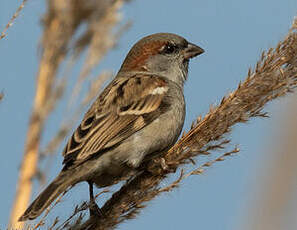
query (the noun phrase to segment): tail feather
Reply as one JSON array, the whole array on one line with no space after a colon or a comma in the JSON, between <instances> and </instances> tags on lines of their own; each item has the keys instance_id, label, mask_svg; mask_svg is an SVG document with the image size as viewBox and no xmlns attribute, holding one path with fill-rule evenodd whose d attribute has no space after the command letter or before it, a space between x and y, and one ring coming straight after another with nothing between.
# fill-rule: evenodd
<instances>
[{"instance_id":1,"label":"tail feather","mask_svg":"<svg viewBox=\"0 0 297 230\"><path fill-rule=\"evenodd\" d=\"M45 189L31 204L24 213L19 219L19 221L33 220L34 219L38 217L50 204L62 193L67 190L68 187L73 184L69 177L64 174L59 174L53 182L48 185Z\"/></svg>"}]
</instances>

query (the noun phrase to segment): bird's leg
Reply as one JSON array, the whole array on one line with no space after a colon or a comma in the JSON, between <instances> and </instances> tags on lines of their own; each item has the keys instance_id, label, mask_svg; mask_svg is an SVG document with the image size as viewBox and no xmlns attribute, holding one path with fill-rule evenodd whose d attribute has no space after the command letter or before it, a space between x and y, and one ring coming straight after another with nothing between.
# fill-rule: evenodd
<instances>
[{"instance_id":1,"label":"bird's leg","mask_svg":"<svg viewBox=\"0 0 297 230\"><path fill-rule=\"evenodd\" d=\"M87 181L89 185L89 193L90 199L89 212L91 217L95 217L102 216L102 212L96 203L93 192L93 183L91 181Z\"/></svg>"}]
</instances>

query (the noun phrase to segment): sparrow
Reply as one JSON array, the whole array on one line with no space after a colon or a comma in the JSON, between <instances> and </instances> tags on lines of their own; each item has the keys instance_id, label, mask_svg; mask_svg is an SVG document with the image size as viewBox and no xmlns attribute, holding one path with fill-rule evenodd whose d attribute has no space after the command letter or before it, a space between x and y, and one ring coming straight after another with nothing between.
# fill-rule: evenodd
<instances>
[{"instance_id":1,"label":"sparrow","mask_svg":"<svg viewBox=\"0 0 297 230\"><path fill-rule=\"evenodd\" d=\"M128 177L132 171L136 170L147 157L170 148L176 141L182 129L185 117L185 102L183 92L184 83L187 79L189 60L203 53L203 49L178 35L170 33L157 33L145 37L138 41L130 50L116 76L94 102L86 113L81 122L67 143L63 151L63 168L56 178L50 183L32 203L18 221L23 221L36 218L62 193L79 182L85 181L89 183L90 202L95 205L90 205L90 214L98 212L98 207L95 203L93 192L93 183L98 187L110 186Z\"/></svg>"}]
</instances>

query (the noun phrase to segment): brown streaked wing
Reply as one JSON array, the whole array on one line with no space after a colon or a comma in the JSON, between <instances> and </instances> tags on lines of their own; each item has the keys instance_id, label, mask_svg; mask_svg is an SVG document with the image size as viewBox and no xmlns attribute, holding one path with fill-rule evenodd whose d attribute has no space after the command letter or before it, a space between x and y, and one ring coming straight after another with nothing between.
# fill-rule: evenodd
<instances>
[{"instance_id":1,"label":"brown streaked wing","mask_svg":"<svg viewBox=\"0 0 297 230\"><path fill-rule=\"evenodd\" d=\"M115 79L116 83L112 82L103 92L98 98L94 104L87 113L85 117L68 142L63 153L64 159L63 164L71 163L78 164L88 159L94 154L100 151L114 146L130 136L150 123L160 112L160 108L162 101L168 90L167 82L163 78L156 76L141 76L137 75L129 78ZM145 119L144 116L149 117L152 119Z\"/></svg>"}]
</instances>

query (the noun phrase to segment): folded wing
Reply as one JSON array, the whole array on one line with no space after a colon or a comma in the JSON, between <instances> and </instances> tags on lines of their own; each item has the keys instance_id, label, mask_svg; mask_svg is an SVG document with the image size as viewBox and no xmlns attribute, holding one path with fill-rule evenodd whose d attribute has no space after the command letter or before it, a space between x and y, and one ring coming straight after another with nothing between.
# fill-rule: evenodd
<instances>
[{"instance_id":1,"label":"folded wing","mask_svg":"<svg viewBox=\"0 0 297 230\"><path fill-rule=\"evenodd\" d=\"M168 88L168 83L162 77L145 75L141 76L137 75L129 78L115 78L97 99L86 114L78 128L75 131L64 149L63 153L64 159L63 163L67 165L79 164L91 158L92 156L121 143L125 139L144 127L157 118L164 109L164 98L167 94Z\"/></svg>"}]
</instances>

